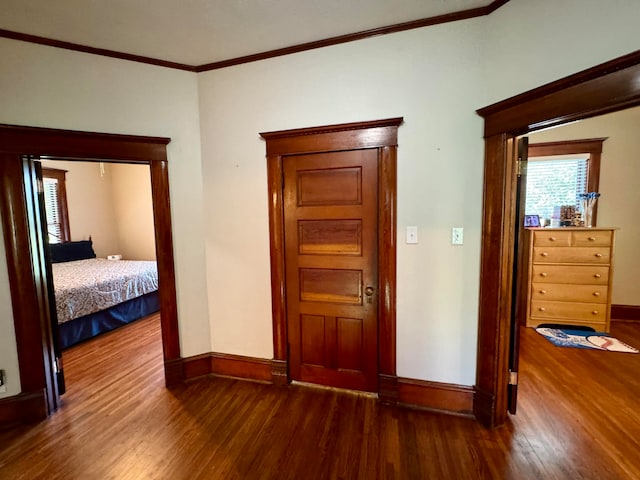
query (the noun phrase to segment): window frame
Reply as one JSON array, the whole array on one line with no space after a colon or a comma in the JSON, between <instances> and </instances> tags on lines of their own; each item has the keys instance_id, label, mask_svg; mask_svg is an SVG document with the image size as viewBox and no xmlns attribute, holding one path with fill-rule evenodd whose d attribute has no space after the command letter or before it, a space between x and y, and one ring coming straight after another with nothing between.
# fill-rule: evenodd
<instances>
[{"instance_id":1,"label":"window frame","mask_svg":"<svg viewBox=\"0 0 640 480\"><path fill-rule=\"evenodd\" d=\"M46 167L42 167L42 178L51 178L57 180L58 188L58 196L57 200L58 206L58 214L60 221L61 243L69 242L71 238L70 232L67 197L66 192L66 176L67 170L58 169Z\"/></svg>"},{"instance_id":2,"label":"window frame","mask_svg":"<svg viewBox=\"0 0 640 480\"><path fill-rule=\"evenodd\" d=\"M528 147L528 158L539 157L546 157L570 155L587 155L587 192L598 192L603 143L608 137L571 140L537 143L530 143ZM593 208L593 224L597 225L597 201Z\"/></svg>"}]
</instances>

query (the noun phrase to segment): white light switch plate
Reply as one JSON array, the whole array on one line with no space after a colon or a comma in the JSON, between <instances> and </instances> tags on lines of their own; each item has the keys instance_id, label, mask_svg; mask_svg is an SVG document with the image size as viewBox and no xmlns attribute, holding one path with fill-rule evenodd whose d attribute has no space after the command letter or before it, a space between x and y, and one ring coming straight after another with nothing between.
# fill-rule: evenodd
<instances>
[{"instance_id":1,"label":"white light switch plate","mask_svg":"<svg viewBox=\"0 0 640 480\"><path fill-rule=\"evenodd\" d=\"M409 244L417 244L418 242L418 227L416 226L407 226L406 229L406 243Z\"/></svg>"},{"instance_id":2,"label":"white light switch plate","mask_svg":"<svg viewBox=\"0 0 640 480\"><path fill-rule=\"evenodd\" d=\"M452 229L451 242L452 245L463 245L463 228L461 227L453 227Z\"/></svg>"}]
</instances>

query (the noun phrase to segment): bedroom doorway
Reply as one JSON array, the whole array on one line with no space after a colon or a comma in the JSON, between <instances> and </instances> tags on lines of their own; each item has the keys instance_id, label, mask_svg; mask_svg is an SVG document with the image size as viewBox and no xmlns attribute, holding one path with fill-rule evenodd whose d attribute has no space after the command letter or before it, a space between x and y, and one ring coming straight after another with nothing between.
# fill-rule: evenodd
<instances>
[{"instance_id":1,"label":"bedroom doorway","mask_svg":"<svg viewBox=\"0 0 640 480\"><path fill-rule=\"evenodd\" d=\"M507 418L507 394L510 377L508 369L510 317L513 281L515 212L514 201L516 184L515 163L507 154L513 146L516 137L530 132L640 105L640 52L635 52L479 110L479 114L484 118L485 158L483 224L481 260L480 305L478 343L478 359L474 403L474 413L480 422L491 428L504 424Z\"/></svg>"},{"instance_id":2,"label":"bedroom doorway","mask_svg":"<svg viewBox=\"0 0 640 480\"><path fill-rule=\"evenodd\" d=\"M119 328L159 311L158 279L150 175L149 166L115 162L100 162L77 159L73 160L49 157L25 158L25 184L32 184L25 190L37 192L35 213L39 213L34 234L44 243L44 264L48 287L48 301L56 362L56 373L59 395L65 392L63 352L78 344ZM109 353L94 349L93 356Z\"/></svg>"},{"instance_id":3,"label":"bedroom doorway","mask_svg":"<svg viewBox=\"0 0 640 480\"><path fill-rule=\"evenodd\" d=\"M15 399L22 419L32 421L44 419L59 407L59 397L55 381L56 365L49 314L46 301L47 283L38 248L36 235L30 225L29 205L26 199L23 165L23 156L41 157L48 156L69 159L90 159L97 162L112 161L148 165L150 170L156 248L158 263L159 290L165 385L181 382L181 369L176 298L166 145L171 141L167 138L102 134L5 125L0 125L0 208L7 261L7 267L13 311L20 381L22 393Z\"/></svg>"}]
</instances>

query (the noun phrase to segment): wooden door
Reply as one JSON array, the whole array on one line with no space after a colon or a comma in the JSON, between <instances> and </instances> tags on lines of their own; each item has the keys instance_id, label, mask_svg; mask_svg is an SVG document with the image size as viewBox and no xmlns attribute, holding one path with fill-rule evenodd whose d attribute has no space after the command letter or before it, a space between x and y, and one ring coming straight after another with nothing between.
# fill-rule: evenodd
<instances>
[{"instance_id":1,"label":"wooden door","mask_svg":"<svg viewBox=\"0 0 640 480\"><path fill-rule=\"evenodd\" d=\"M515 199L515 217L514 250L515 261L513 263L512 302L510 336L509 361L508 404L508 411L512 414L516 414L517 406L519 355L519 338L521 325L525 325L527 291L526 293L528 271L525 259L524 230L524 220L526 200L527 167L528 163L528 137L523 137L517 140L517 145L514 150L518 178L516 186Z\"/></svg>"},{"instance_id":2,"label":"wooden door","mask_svg":"<svg viewBox=\"0 0 640 480\"><path fill-rule=\"evenodd\" d=\"M290 379L330 386L366 391L378 391L378 320L377 263L378 149L356 150L286 156L283 160L284 182L284 219L287 320L289 351Z\"/></svg>"}]
</instances>

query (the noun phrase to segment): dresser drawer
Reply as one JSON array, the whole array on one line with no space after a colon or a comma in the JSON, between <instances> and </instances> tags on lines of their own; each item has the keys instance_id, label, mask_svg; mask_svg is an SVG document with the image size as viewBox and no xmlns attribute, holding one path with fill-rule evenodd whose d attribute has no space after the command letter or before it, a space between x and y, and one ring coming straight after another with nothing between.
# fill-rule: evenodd
<instances>
[{"instance_id":1,"label":"dresser drawer","mask_svg":"<svg viewBox=\"0 0 640 480\"><path fill-rule=\"evenodd\" d=\"M532 283L531 299L538 301L559 301L589 303L606 303L607 299L608 287L601 285L575 285L544 283Z\"/></svg>"},{"instance_id":2,"label":"dresser drawer","mask_svg":"<svg viewBox=\"0 0 640 480\"><path fill-rule=\"evenodd\" d=\"M581 263L608 264L610 259L610 250L605 247L533 247L533 263Z\"/></svg>"},{"instance_id":3,"label":"dresser drawer","mask_svg":"<svg viewBox=\"0 0 640 480\"><path fill-rule=\"evenodd\" d=\"M609 266L585 265L578 265L564 266L554 265L534 264L532 267L532 282L537 283L558 283L581 284L607 285L609 280Z\"/></svg>"},{"instance_id":4,"label":"dresser drawer","mask_svg":"<svg viewBox=\"0 0 640 480\"><path fill-rule=\"evenodd\" d=\"M534 231L534 246L571 246L571 231L546 231L542 230L540 231Z\"/></svg>"},{"instance_id":5,"label":"dresser drawer","mask_svg":"<svg viewBox=\"0 0 640 480\"><path fill-rule=\"evenodd\" d=\"M573 236L572 245L579 247L604 246L610 246L612 243L612 231L598 230L596 231L574 231Z\"/></svg>"},{"instance_id":6,"label":"dresser drawer","mask_svg":"<svg viewBox=\"0 0 640 480\"><path fill-rule=\"evenodd\" d=\"M606 321L607 315L607 304L589 303L577 303L553 301L531 301L531 316L550 320L554 318L565 319L573 319L577 321L585 321L602 322Z\"/></svg>"}]
</instances>

